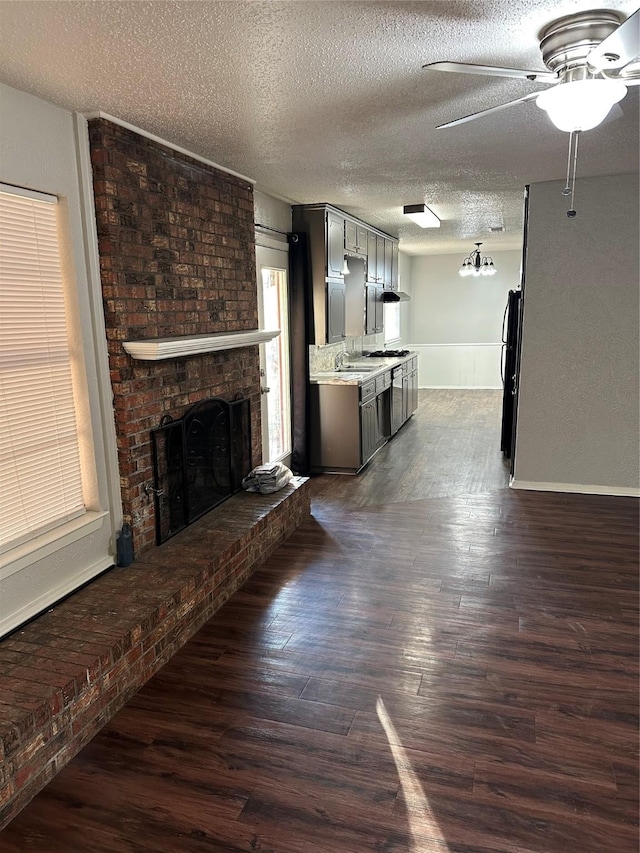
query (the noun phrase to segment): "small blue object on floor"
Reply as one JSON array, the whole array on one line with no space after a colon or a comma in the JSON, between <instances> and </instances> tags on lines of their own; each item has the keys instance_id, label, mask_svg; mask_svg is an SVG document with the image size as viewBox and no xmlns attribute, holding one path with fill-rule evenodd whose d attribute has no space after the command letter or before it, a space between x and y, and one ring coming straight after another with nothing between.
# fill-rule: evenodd
<instances>
[{"instance_id":1,"label":"small blue object on floor","mask_svg":"<svg viewBox=\"0 0 640 853\"><path fill-rule=\"evenodd\" d=\"M124 523L120 531L116 537L116 555L118 567L128 567L134 560L134 556L132 536L132 532L130 524Z\"/></svg>"}]
</instances>

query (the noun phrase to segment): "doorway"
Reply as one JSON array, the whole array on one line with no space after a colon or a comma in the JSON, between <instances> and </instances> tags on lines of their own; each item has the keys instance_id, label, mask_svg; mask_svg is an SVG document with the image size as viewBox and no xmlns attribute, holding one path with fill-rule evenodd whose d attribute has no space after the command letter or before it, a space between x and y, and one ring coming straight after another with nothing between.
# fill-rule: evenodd
<instances>
[{"instance_id":1,"label":"doorway","mask_svg":"<svg viewBox=\"0 0 640 853\"><path fill-rule=\"evenodd\" d=\"M261 329L280 329L280 335L267 343L260 345L262 449L263 462L282 462L289 466L291 458L291 406L289 356L288 256L288 246L260 235L260 244L256 244L256 258L259 324Z\"/></svg>"}]
</instances>

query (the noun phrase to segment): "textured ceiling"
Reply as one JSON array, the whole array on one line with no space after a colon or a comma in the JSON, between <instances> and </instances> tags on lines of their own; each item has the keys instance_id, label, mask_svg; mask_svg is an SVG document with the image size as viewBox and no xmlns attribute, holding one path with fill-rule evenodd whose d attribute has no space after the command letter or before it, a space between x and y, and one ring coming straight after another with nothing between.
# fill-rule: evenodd
<instances>
[{"instance_id":1,"label":"textured ceiling","mask_svg":"<svg viewBox=\"0 0 640 853\"><path fill-rule=\"evenodd\" d=\"M597 2L536 0L401 2L293 2L228 0L224 2L117 2L8 2L0 1L0 81L72 110L106 112L256 180L259 190L299 203L328 201L401 238L401 248L414 254L468 250L475 240L485 240L486 251L514 248L521 242L522 193L525 183L564 178L569 135L556 130L535 104L522 104L481 120L437 132L436 124L524 95L536 87L527 81L422 71L422 64L447 59L542 69L537 34L546 23L564 14L597 7ZM622 103L624 117L584 134L580 144L579 176L638 171L638 90L635 86ZM442 219L441 229L425 231L402 217L401 205L425 201ZM624 1L613 7L627 15L635 10L638 0ZM491 226L505 226L502 234L490 235Z\"/></svg>"}]
</instances>

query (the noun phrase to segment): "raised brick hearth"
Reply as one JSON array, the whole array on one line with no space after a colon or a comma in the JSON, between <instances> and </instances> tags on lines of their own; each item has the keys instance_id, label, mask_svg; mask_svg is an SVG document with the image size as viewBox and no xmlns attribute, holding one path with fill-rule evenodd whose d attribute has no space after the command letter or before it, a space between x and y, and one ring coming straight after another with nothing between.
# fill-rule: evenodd
<instances>
[{"instance_id":1,"label":"raised brick hearth","mask_svg":"<svg viewBox=\"0 0 640 853\"><path fill-rule=\"evenodd\" d=\"M239 493L158 548L151 549L129 567L112 569L0 643L0 664L2 691L0 698L0 829L99 731L146 681L205 623L246 579L309 514L309 483L298 477L294 482L273 496Z\"/></svg>"}]
</instances>

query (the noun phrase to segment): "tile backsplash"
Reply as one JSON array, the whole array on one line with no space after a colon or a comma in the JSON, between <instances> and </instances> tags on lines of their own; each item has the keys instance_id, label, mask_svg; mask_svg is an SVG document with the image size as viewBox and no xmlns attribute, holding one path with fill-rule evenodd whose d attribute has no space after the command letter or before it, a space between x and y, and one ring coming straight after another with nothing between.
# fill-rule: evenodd
<instances>
[{"instance_id":1,"label":"tile backsplash","mask_svg":"<svg viewBox=\"0 0 640 853\"><path fill-rule=\"evenodd\" d=\"M361 337L350 337L341 342L322 346L313 344L309 348L309 368L311 374L334 369L336 356L343 353L354 358L361 357L363 353L383 348L383 333Z\"/></svg>"}]
</instances>

